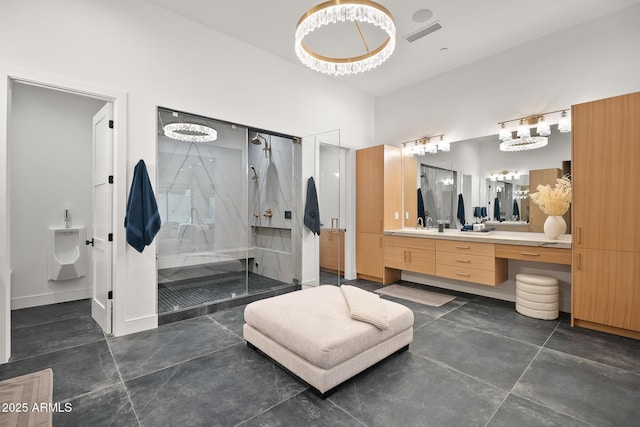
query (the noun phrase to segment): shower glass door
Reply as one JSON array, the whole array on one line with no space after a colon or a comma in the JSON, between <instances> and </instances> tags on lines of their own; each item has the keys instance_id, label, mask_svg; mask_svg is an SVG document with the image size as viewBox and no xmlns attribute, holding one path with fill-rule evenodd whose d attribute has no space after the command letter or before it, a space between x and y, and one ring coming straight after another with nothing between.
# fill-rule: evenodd
<instances>
[{"instance_id":1,"label":"shower glass door","mask_svg":"<svg viewBox=\"0 0 640 427\"><path fill-rule=\"evenodd\" d=\"M340 131L334 131L318 135L316 139L318 150L318 172L317 181L318 199L322 226L319 241L319 250L320 284L329 284L340 285L344 280L345 258L345 240L346 230L344 226L346 218L345 188L346 182L346 150L340 146Z\"/></svg>"},{"instance_id":2,"label":"shower glass door","mask_svg":"<svg viewBox=\"0 0 640 427\"><path fill-rule=\"evenodd\" d=\"M247 294L248 227L246 214L248 201L247 190L247 128L190 114L159 109L158 168L157 201L163 225L158 234L157 258L158 272L158 311L160 315L217 301L227 300ZM187 129L178 136L162 129L169 123L188 123L204 126L217 132L217 138L212 141L192 141L187 137L196 133Z\"/></svg>"}]
</instances>

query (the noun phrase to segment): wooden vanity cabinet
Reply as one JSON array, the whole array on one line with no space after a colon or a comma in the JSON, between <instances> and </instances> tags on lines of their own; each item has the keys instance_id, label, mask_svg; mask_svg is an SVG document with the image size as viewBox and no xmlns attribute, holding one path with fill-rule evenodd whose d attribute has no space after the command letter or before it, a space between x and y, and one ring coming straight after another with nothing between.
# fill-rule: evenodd
<instances>
[{"instance_id":1,"label":"wooden vanity cabinet","mask_svg":"<svg viewBox=\"0 0 640 427\"><path fill-rule=\"evenodd\" d=\"M356 151L356 270L359 278L380 282L390 282L399 279L399 274L385 277L385 270L383 266L383 230L388 229L397 229L402 227L401 213L402 209L402 163L401 148L392 146L381 145L362 149Z\"/></svg>"},{"instance_id":2,"label":"wooden vanity cabinet","mask_svg":"<svg viewBox=\"0 0 640 427\"><path fill-rule=\"evenodd\" d=\"M508 272L507 259L495 258L495 245L491 243L485 243L450 240L437 240L436 245L436 276L482 284L496 286L507 280Z\"/></svg>"},{"instance_id":3,"label":"wooden vanity cabinet","mask_svg":"<svg viewBox=\"0 0 640 427\"><path fill-rule=\"evenodd\" d=\"M572 285L572 324L640 339L640 222L634 219L634 215L640 208L640 92L572 106L572 179L573 193L572 208L573 236Z\"/></svg>"},{"instance_id":4,"label":"wooden vanity cabinet","mask_svg":"<svg viewBox=\"0 0 640 427\"><path fill-rule=\"evenodd\" d=\"M431 275L435 275L435 241L431 239L416 238L395 236L385 236L384 247L384 263L385 267L394 269L414 272Z\"/></svg>"}]
</instances>

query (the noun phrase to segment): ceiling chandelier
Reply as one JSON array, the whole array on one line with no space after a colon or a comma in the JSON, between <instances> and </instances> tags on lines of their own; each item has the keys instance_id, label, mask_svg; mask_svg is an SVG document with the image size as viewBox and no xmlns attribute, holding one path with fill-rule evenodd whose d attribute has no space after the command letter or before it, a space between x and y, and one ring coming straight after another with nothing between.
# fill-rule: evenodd
<instances>
[{"instance_id":1,"label":"ceiling chandelier","mask_svg":"<svg viewBox=\"0 0 640 427\"><path fill-rule=\"evenodd\" d=\"M499 140L501 141L500 146L500 151L511 152L526 151L545 147L548 143L548 137L551 133L550 122L545 120L545 115L550 116L557 113L561 113L558 123L558 130L562 133L571 132L571 126L570 121L565 110L556 111L500 122ZM512 129L505 126L507 123L519 121L516 133L517 138L513 138ZM537 135L531 135L531 128L535 126Z\"/></svg>"},{"instance_id":2,"label":"ceiling chandelier","mask_svg":"<svg viewBox=\"0 0 640 427\"><path fill-rule=\"evenodd\" d=\"M370 0L332 0L320 4L307 11L298 21L295 34L295 52L302 63L313 70L332 75L345 75L356 74L368 71L377 67L389 58L395 49L396 28L393 16L386 8ZM313 32L327 25L346 21L354 22L364 46L366 53L353 57L332 57L322 55L314 51L304 44L304 39ZM381 29L387 34L387 38L377 48L370 50L361 31L359 23L371 24Z\"/></svg>"},{"instance_id":3,"label":"ceiling chandelier","mask_svg":"<svg viewBox=\"0 0 640 427\"><path fill-rule=\"evenodd\" d=\"M217 131L210 127L202 125L190 123L171 123L163 126L164 135L170 138L181 141L190 142L197 142L199 143L215 141L217 138Z\"/></svg>"}]
</instances>

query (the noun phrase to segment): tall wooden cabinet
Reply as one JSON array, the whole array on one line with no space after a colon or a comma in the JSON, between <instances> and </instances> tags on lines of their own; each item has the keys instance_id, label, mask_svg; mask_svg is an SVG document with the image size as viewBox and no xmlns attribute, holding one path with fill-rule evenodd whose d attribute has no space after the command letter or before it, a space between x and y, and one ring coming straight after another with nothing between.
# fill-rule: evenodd
<instances>
[{"instance_id":1,"label":"tall wooden cabinet","mask_svg":"<svg viewBox=\"0 0 640 427\"><path fill-rule=\"evenodd\" d=\"M572 211L573 233L572 285L572 321L575 326L581 326L640 339L640 222L636 217L640 207L640 92L572 106L572 178L573 192Z\"/></svg>"},{"instance_id":2,"label":"tall wooden cabinet","mask_svg":"<svg viewBox=\"0 0 640 427\"><path fill-rule=\"evenodd\" d=\"M401 213L402 209L402 157L400 148L386 145L380 145L356 151L356 269L359 278L386 283L400 278L385 277L385 270L383 264L383 233L385 229L396 229L402 227ZM387 275L395 274L390 271Z\"/></svg>"}]
</instances>

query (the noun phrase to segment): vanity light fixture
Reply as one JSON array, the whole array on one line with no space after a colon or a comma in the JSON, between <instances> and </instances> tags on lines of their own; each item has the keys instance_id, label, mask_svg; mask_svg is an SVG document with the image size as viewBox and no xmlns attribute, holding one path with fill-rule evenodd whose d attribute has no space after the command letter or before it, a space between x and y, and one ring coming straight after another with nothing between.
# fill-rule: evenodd
<instances>
[{"instance_id":1,"label":"vanity light fixture","mask_svg":"<svg viewBox=\"0 0 640 427\"><path fill-rule=\"evenodd\" d=\"M497 180L504 181L516 180L520 179L520 173L517 171L509 171L505 170L503 171L495 172L491 172L489 175L489 179L492 181L499 181Z\"/></svg>"},{"instance_id":2,"label":"vanity light fixture","mask_svg":"<svg viewBox=\"0 0 640 427\"><path fill-rule=\"evenodd\" d=\"M504 142L512 139L512 132L505 128L505 124L504 122L499 125L501 125L499 135L499 140Z\"/></svg>"},{"instance_id":3,"label":"vanity light fixture","mask_svg":"<svg viewBox=\"0 0 640 427\"><path fill-rule=\"evenodd\" d=\"M558 124L558 128L559 132L564 133L570 132L571 130L571 122L569 118L567 116L566 110L562 110L561 116L560 120Z\"/></svg>"},{"instance_id":4,"label":"vanity light fixture","mask_svg":"<svg viewBox=\"0 0 640 427\"><path fill-rule=\"evenodd\" d=\"M550 125L553 123L558 123L558 130L561 132L570 132L570 122L566 115L566 110L555 111L499 122L500 128L498 137L500 141L500 150L508 152L526 151L544 147L548 144L548 137L551 133ZM513 128L509 128L506 124L517 121L519 122L517 129L517 138L513 139L512 136ZM536 126L537 135L531 135L531 127ZM558 119L558 113L562 113ZM557 121L553 121L554 115ZM547 120L550 116L553 120Z\"/></svg>"},{"instance_id":5,"label":"vanity light fixture","mask_svg":"<svg viewBox=\"0 0 640 427\"><path fill-rule=\"evenodd\" d=\"M190 142L201 142L199 143L215 141L217 138L217 131L210 127L192 123L171 123L163 126L164 135L170 138L181 141Z\"/></svg>"},{"instance_id":6,"label":"vanity light fixture","mask_svg":"<svg viewBox=\"0 0 640 427\"><path fill-rule=\"evenodd\" d=\"M295 33L295 52L302 63L313 70L332 75L348 75L362 73L375 68L388 59L394 51L396 42L396 29L393 16L387 9L379 4L369 0L332 0L320 4L308 10L298 21ZM353 57L336 57L326 56L314 51L304 43L305 38L313 32L327 25L348 21L354 22L362 42L366 53ZM362 32L359 23L373 25L384 31L387 37L379 46L372 50L369 49Z\"/></svg>"},{"instance_id":7,"label":"vanity light fixture","mask_svg":"<svg viewBox=\"0 0 640 427\"><path fill-rule=\"evenodd\" d=\"M446 141L444 141L444 135L440 135L440 140L438 144L438 150L442 151L443 152L449 152L450 150L450 142Z\"/></svg>"},{"instance_id":8,"label":"vanity light fixture","mask_svg":"<svg viewBox=\"0 0 640 427\"><path fill-rule=\"evenodd\" d=\"M543 115L541 115L538 120L537 128L536 130L538 134L539 135L545 137L550 135L551 133L550 125L546 122Z\"/></svg>"},{"instance_id":9,"label":"vanity light fixture","mask_svg":"<svg viewBox=\"0 0 640 427\"><path fill-rule=\"evenodd\" d=\"M444 140L444 134L425 137L405 142L402 143L403 153L406 157L421 156L428 154L435 154L439 151L446 152L450 151L450 143ZM432 143L431 139L439 137L439 143Z\"/></svg>"}]
</instances>

